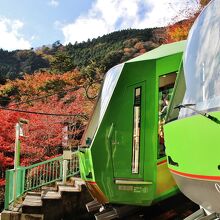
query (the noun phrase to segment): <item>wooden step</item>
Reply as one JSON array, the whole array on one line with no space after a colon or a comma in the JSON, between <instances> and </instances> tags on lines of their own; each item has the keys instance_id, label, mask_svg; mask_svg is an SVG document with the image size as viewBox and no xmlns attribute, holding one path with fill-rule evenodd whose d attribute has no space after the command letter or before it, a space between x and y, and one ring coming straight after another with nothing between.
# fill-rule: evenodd
<instances>
[{"instance_id":1,"label":"wooden step","mask_svg":"<svg viewBox=\"0 0 220 220\"><path fill-rule=\"evenodd\" d=\"M62 183L64 182L58 181L60 182L56 182L57 189L59 186L64 186L62 185L73 187L75 185L75 181L73 185L73 182L66 182L66 184Z\"/></svg>"},{"instance_id":2,"label":"wooden step","mask_svg":"<svg viewBox=\"0 0 220 220\"><path fill-rule=\"evenodd\" d=\"M17 205L16 203L14 207L13 203L10 208L11 211L14 212L20 212L22 208L22 203L17 203Z\"/></svg>"},{"instance_id":3,"label":"wooden step","mask_svg":"<svg viewBox=\"0 0 220 220\"><path fill-rule=\"evenodd\" d=\"M84 183L86 182L81 179L82 178L76 177L70 177L68 181L69 182L73 183L73 185L77 184L82 185L86 184Z\"/></svg>"},{"instance_id":4,"label":"wooden step","mask_svg":"<svg viewBox=\"0 0 220 220\"><path fill-rule=\"evenodd\" d=\"M80 178L74 178L76 183L81 185L85 185L85 181Z\"/></svg>"},{"instance_id":5,"label":"wooden step","mask_svg":"<svg viewBox=\"0 0 220 220\"><path fill-rule=\"evenodd\" d=\"M20 220L43 220L44 219L44 215L42 214L21 214L21 216Z\"/></svg>"},{"instance_id":6,"label":"wooden step","mask_svg":"<svg viewBox=\"0 0 220 220\"><path fill-rule=\"evenodd\" d=\"M41 198L44 199L61 199L61 195L60 192L54 191L44 191L46 192L42 192Z\"/></svg>"},{"instance_id":7,"label":"wooden step","mask_svg":"<svg viewBox=\"0 0 220 220\"><path fill-rule=\"evenodd\" d=\"M21 213L17 212L10 211L4 210L3 210L1 214L1 220L12 220L10 219L16 220L20 220Z\"/></svg>"},{"instance_id":8,"label":"wooden step","mask_svg":"<svg viewBox=\"0 0 220 220\"><path fill-rule=\"evenodd\" d=\"M67 181L65 185L62 181L60 181L56 182L56 184L57 186L62 185L72 186L81 185L85 185L85 180L84 182L81 178L75 177L70 177Z\"/></svg>"},{"instance_id":9,"label":"wooden step","mask_svg":"<svg viewBox=\"0 0 220 220\"><path fill-rule=\"evenodd\" d=\"M26 195L26 196L22 204L22 211L23 213L36 214L41 214L42 212L42 203L41 196L31 195Z\"/></svg>"},{"instance_id":10,"label":"wooden step","mask_svg":"<svg viewBox=\"0 0 220 220\"><path fill-rule=\"evenodd\" d=\"M73 186L75 187L71 186L64 185L60 185L58 186L59 192L63 193L61 192L67 192L71 193L76 192L81 192L81 187L79 186Z\"/></svg>"},{"instance_id":11,"label":"wooden step","mask_svg":"<svg viewBox=\"0 0 220 220\"><path fill-rule=\"evenodd\" d=\"M26 195L26 196L22 204L24 205L31 206L42 206L41 196L30 195Z\"/></svg>"},{"instance_id":12,"label":"wooden step","mask_svg":"<svg viewBox=\"0 0 220 220\"><path fill-rule=\"evenodd\" d=\"M26 195L37 196L41 196L41 192L39 190L38 192L34 191L29 191L31 192L27 192Z\"/></svg>"},{"instance_id":13,"label":"wooden step","mask_svg":"<svg viewBox=\"0 0 220 220\"><path fill-rule=\"evenodd\" d=\"M40 192L45 191L57 191L57 186L45 186L41 187L41 189L42 191Z\"/></svg>"}]
</instances>

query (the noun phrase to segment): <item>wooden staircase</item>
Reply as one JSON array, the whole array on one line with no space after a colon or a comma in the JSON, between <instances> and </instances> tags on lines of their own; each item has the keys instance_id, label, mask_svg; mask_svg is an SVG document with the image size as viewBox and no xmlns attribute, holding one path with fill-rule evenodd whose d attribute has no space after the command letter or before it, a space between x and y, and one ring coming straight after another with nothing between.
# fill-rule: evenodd
<instances>
[{"instance_id":1,"label":"wooden staircase","mask_svg":"<svg viewBox=\"0 0 220 220\"><path fill-rule=\"evenodd\" d=\"M56 182L56 185L53 187L42 187L41 192L28 192L21 201L17 201L13 207L10 207L10 211L4 210L1 214L1 220L51 220L72 219L81 219L79 220L87 219L90 217L85 208L85 204L92 200L91 198L87 190L86 191L85 183L79 178L72 177L65 185L61 182Z\"/></svg>"}]
</instances>

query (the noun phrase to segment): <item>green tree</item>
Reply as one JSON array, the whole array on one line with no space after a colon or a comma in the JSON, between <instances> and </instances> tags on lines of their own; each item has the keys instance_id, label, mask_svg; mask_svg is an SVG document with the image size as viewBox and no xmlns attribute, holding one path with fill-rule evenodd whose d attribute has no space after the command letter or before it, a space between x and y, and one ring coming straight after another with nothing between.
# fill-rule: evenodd
<instances>
[{"instance_id":1,"label":"green tree","mask_svg":"<svg viewBox=\"0 0 220 220\"><path fill-rule=\"evenodd\" d=\"M72 60L70 55L65 51L59 51L61 50L57 51L55 55L54 54L54 59L51 63L51 66L52 72L57 72L61 73L69 71L75 68L75 66Z\"/></svg>"}]
</instances>

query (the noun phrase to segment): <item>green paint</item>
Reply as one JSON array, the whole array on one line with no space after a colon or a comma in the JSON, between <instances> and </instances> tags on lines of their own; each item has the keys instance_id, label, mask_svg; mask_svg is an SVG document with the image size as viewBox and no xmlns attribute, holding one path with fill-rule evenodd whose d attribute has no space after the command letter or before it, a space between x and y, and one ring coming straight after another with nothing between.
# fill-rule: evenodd
<instances>
[{"instance_id":1,"label":"green paint","mask_svg":"<svg viewBox=\"0 0 220 220\"><path fill-rule=\"evenodd\" d=\"M21 167L20 165L17 169L17 173L16 178L17 176L16 183L16 198L22 196L25 192L40 188L43 186L48 185L55 182L55 181L62 180L62 165L63 157L61 156L49 160L26 167ZM32 174L37 174L33 171L43 165L44 165L45 170L43 170L43 172L50 173L52 173L53 167L54 166L47 165L53 162L57 162L58 160L60 164L59 168L60 170L60 175L58 176L49 176L51 177L46 176L46 181L42 182L37 178L41 176L40 175L36 175L35 182L36 184L32 186L26 187L27 173L31 170L33 170ZM5 205L4 207L6 211L9 207L9 203L10 205L12 203L14 198L13 199L14 175L14 169L12 169L6 171L6 175L5 196ZM72 171L68 170L68 174L67 177L69 177L74 176L79 174L79 170L78 167L74 167ZM73 158L78 157L78 152L73 152Z\"/></svg>"},{"instance_id":2,"label":"green paint","mask_svg":"<svg viewBox=\"0 0 220 220\"><path fill-rule=\"evenodd\" d=\"M92 162L91 151L89 149L85 149L87 150L84 150L84 152L80 152L79 155L80 161L79 159L80 171L81 178L85 180L85 179L89 181L93 181L93 182L95 181L94 174L93 164Z\"/></svg>"},{"instance_id":3,"label":"green paint","mask_svg":"<svg viewBox=\"0 0 220 220\"><path fill-rule=\"evenodd\" d=\"M147 187L139 186L135 186L133 190L134 193L147 193L148 192L148 188Z\"/></svg>"},{"instance_id":4,"label":"green paint","mask_svg":"<svg viewBox=\"0 0 220 220\"><path fill-rule=\"evenodd\" d=\"M9 204L13 202L14 197L13 193L13 189L14 173L14 169L11 169L6 171L6 178L5 193L5 197L4 208L7 210L9 208ZM23 167L19 167L18 169L17 167L16 191L16 198L20 197L24 192L24 182L25 168Z\"/></svg>"},{"instance_id":5,"label":"green paint","mask_svg":"<svg viewBox=\"0 0 220 220\"><path fill-rule=\"evenodd\" d=\"M218 154L219 150L218 142L215 141L219 139L220 125L200 115L196 115L190 117L178 120L168 123L165 127L165 135L166 139L167 155L171 156L174 161L179 163L178 167L170 165L169 164L169 168L182 172L187 173L199 175L215 176L219 176L220 172L217 165L220 165L219 156ZM220 120L220 112L214 112L210 115L217 117Z\"/></svg>"},{"instance_id":6,"label":"green paint","mask_svg":"<svg viewBox=\"0 0 220 220\"><path fill-rule=\"evenodd\" d=\"M158 99L159 95L158 91L159 77L166 74L178 71L180 65L185 44L185 42L179 42L168 45L164 45L152 51L125 63L121 72L114 91L111 97L103 118L99 123L91 144L89 148L83 153L80 153L80 165L81 177L86 181L95 181L99 187L108 199L110 203L131 204L148 206L155 200L163 199L177 192L176 188L156 198L157 167L158 143ZM141 86L142 89L141 119L139 174L132 174L132 156L133 122L133 111L134 89ZM130 185L117 185L114 181L118 179L124 179L151 182L153 184L144 186ZM92 178L87 178L89 173L92 173ZM84 138L92 138L89 135Z\"/></svg>"},{"instance_id":7,"label":"green paint","mask_svg":"<svg viewBox=\"0 0 220 220\"><path fill-rule=\"evenodd\" d=\"M9 183L10 185L9 177L10 173L9 172L11 171L7 170L6 173L6 178L5 176L6 182L5 188L4 203L4 209L7 210L8 210L10 202L10 187Z\"/></svg>"}]
</instances>

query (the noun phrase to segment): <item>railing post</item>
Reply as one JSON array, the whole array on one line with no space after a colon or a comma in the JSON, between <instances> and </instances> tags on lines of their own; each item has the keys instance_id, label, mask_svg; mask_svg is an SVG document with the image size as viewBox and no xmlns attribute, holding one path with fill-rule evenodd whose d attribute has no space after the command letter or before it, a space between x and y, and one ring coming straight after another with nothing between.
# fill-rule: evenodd
<instances>
[{"instance_id":1,"label":"railing post","mask_svg":"<svg viewBox=\"0 0 220 220\"><path fill-rule=\"evenodd\" d=\"M66 184L67 175L68 161L69 160L64 159L63 162L63 173L62 178L63 182L62 180L63 184Z\"/></svg>"},{"instance_id":2,"label":"railing post","mask_svg":"<svg viewBox=\"0 0 220 220\"><path fill-rule=\"evenodd\" d=\"M15 143L14 160L14 169L13 186L13 200L15 203L17 196L17 169L20 164L20 143L19 139L20 131L20 123L16 123L16 127L15 125L16 131Z\"/></svg>"},{"instance_id":3,"label":"railing post","mask_svg":"<svg viewBox=\"0 0 220 220\"><path fill-rule=\"evenodd\" d=\"M23 193L24 193L25 189L25 171L26 173L25 167L19 167L20 169L20 192Z\"/></svg>"},{"instance_id":4,"label":"railing post","mask_svg":"<svg viewBox=\"0 0 220 220\"><path fill-rule=\"evenodd\" d=\"M71 160L72 156L72 152L69 150L64 150L63 153L63 176L62 174L63 182L62 180L63 184L66 184L67 177L68 165L68 160Z\"/></svg>"},{"instance_id":5,"label":"railing post","mask_svg":"<svg viewBox=\"0 0 220 220\"><path fill-rule=\"evenodd\" d=\"M23 124L27 124L28 122L28 120L20 118L18 123L16 123L15 130L16 128L15 138L15 142L14 159L14 168L13 185L13 198L14 204L15 204L17 196L17 183L18 173L18 169L20 165L20 142L19 138L20 136L24 136L23 132L22 127ZM20 190L19 193L20 195ZM20 180L20 176L19 179ZM20 185L20 181L19 182Z\"/></svg>"},{"instance_id":6,"label":"railing post","mask_svg":"<svg viewBox=\"0 0 220 220\"><path fill-rule=\"evenodd\" d=\"M9 208L10 194L9 196L10 185L9 180L10 182L9 177L9 172L11 171L7 170L6 171L6 177L5 192L4 207L5 210L8 210Z\"/></svg>"}]
</instances>

